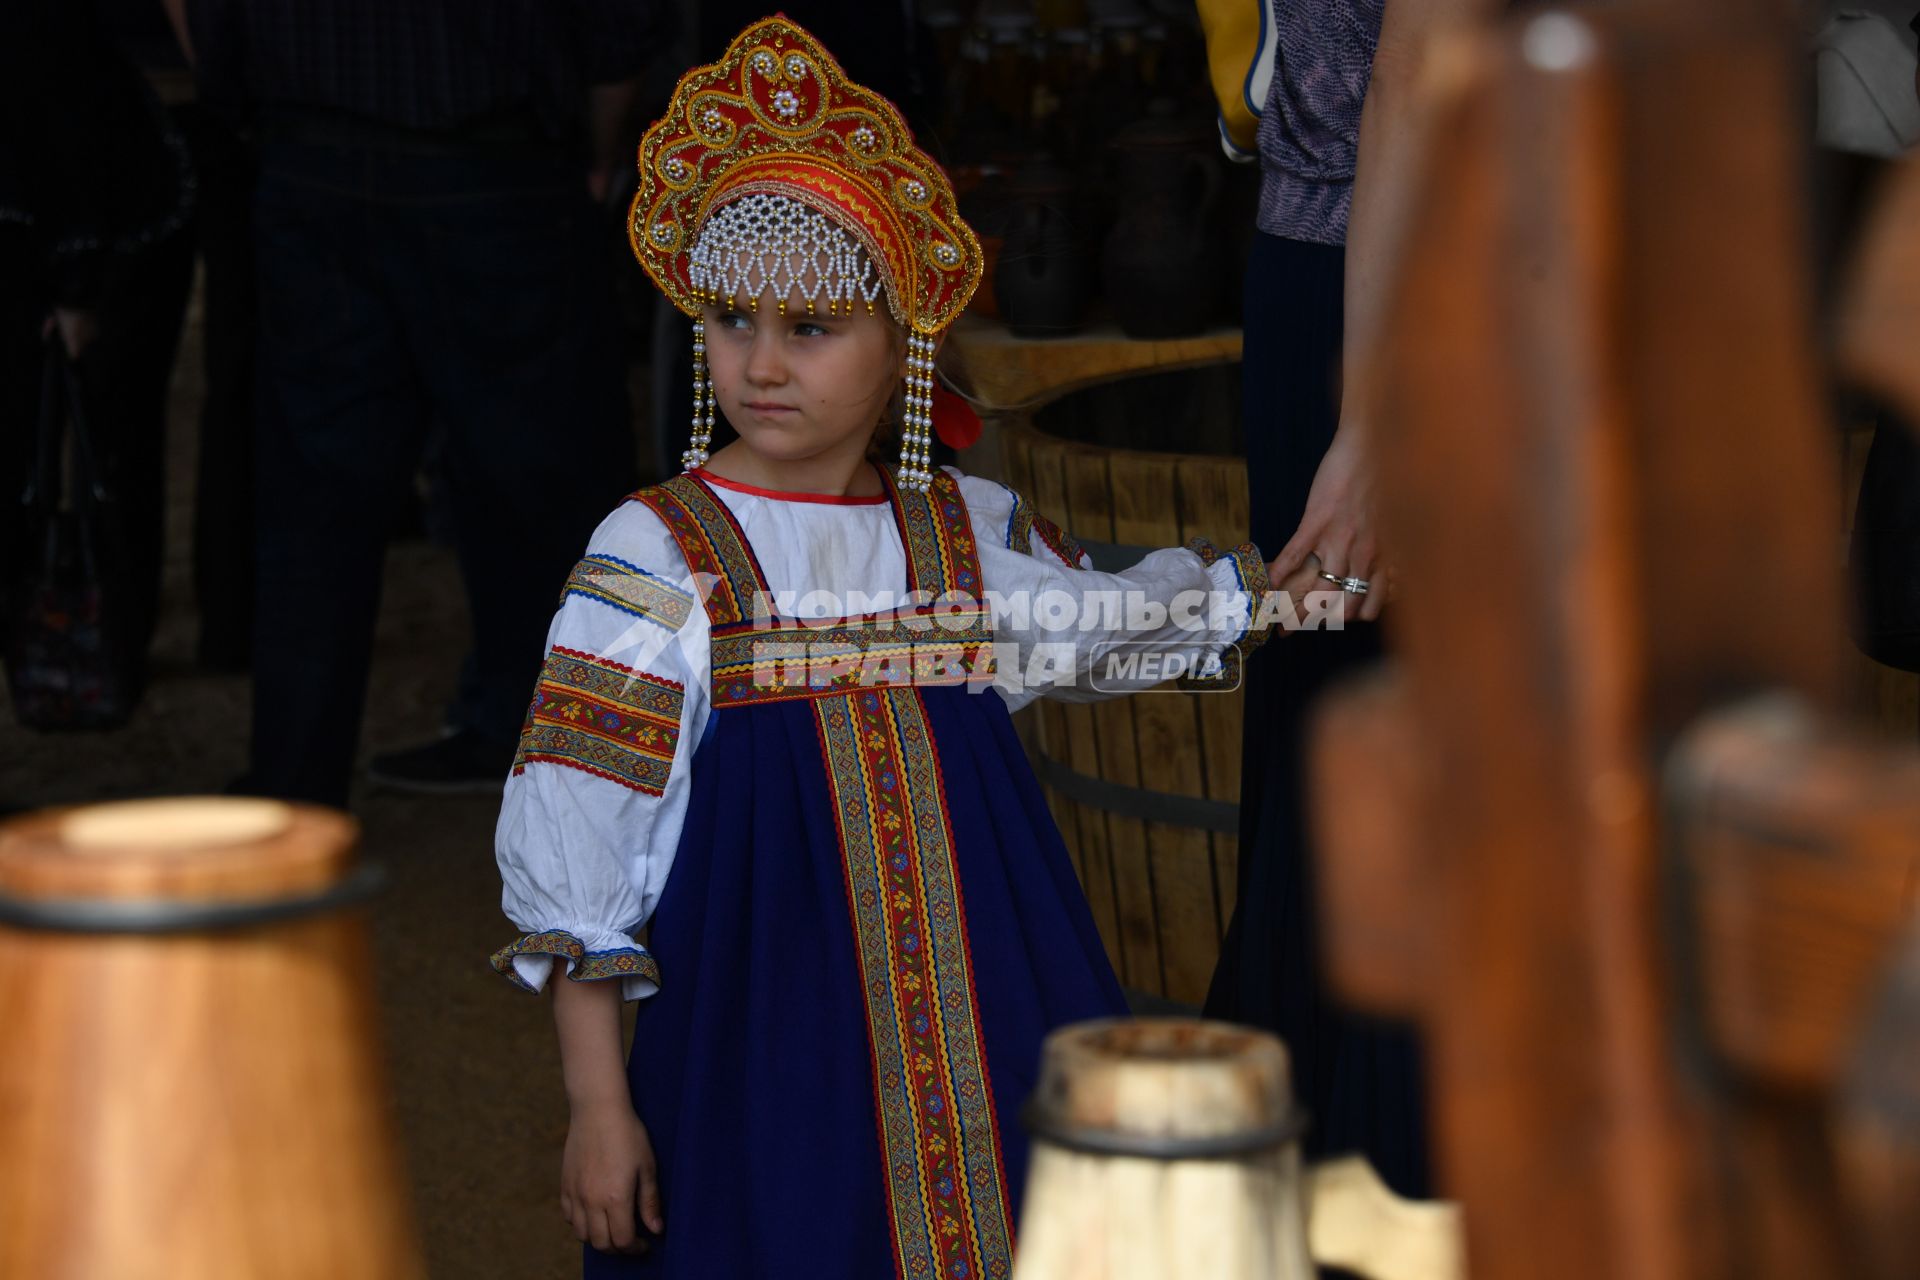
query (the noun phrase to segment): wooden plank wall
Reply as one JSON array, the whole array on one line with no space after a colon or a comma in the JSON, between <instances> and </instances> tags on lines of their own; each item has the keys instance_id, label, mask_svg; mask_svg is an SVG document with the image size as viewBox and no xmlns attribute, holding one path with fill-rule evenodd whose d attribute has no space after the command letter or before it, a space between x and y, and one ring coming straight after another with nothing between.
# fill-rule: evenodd
<instances>
[{"instance_id":1,"label":"wooden plank wall","mask_svg":"<svg viewBox=\"0 0 1920 1280\"><path fill-rule=\"evenodd\" d=\"M1049 788L1049 798L1117 972L1127 987L1195 1006L1203 1002L1234 900L1238 855L1234 836L1097 809L1074 802ZM1023 419L1002 423L1008 481L1036 509L1083 539L1145 547L1178 546L1198 535L1227 547L1245 539L1247 522L1244 464L1237 459L1118 450L1057 440L1037 432ZM1236 804L1239 792L1242 696L1234 693L1151 692L1089 705L1043 700L1027 713L1029 742L1037 754L1116 785Z\"/></svg>"}]
</instances>

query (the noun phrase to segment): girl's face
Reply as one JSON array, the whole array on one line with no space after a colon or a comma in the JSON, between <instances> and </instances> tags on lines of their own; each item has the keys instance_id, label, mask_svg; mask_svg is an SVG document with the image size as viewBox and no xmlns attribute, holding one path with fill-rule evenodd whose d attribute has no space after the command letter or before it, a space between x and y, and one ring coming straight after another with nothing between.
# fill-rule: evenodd
<instances>
[{"instance_id":1,"label":"girl's face","mask_svg":"<svg viewBox=\"0 0 1920 1280\"><path fill-rule=\"evenodd\" d=\"M762 297L757 311L720 306L704 307L706 358L719 406L751 452L773 462L796 462L837 457L861 458L904 371L904 353L888 319L858 306L851 316L806 315L805 301L791 297L784 316L770 297Z\"/></svg>"}]
</instances>

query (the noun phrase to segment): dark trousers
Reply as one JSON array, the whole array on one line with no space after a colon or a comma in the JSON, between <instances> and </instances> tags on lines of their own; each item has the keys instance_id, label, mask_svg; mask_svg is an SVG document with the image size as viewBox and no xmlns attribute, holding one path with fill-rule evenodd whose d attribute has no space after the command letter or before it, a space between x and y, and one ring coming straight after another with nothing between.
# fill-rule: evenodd
<instances>
[{"instance_id":1,"label":"dark trousers","mask_svg":"<svg viewBox=\"0 0 1920 1280\"><path fill-rule=\"evenodd\" d=\"M636 482L628 407L603 246L606 229L564 149L516 143L384 148L314 139L266 141L253 217L259 297L257 577L252 783L266 793L343 805L365 701L387 532L413 478L430 425L443 432L458 556L470 609L473 648L463 660L452 636L442 638L447 664L467 671L448 722L508 744L520 727L561 585L592 529Z\"/></svg>"},{"instance_id":2,"label":"dark trousers","mask_svg":"<svg viewBox=\"0 0 1920 1280\"><path fill-rule=\"evenodd\" d=\"M166 435L169 388L193 266L190 234L179 231L149 246L113 259L110 288L86 302L97 323L95 336L73 365L105 492L111 497L127 623L143 655L157 623L164 541ZM45 349L40 329L52 306L51 287L23 238L0 236L0 343L0 529L0 583L23 567L19 558L36 550L18 504L33 463Z\"/></svg>"},{"instance_id":3,"label":"dark trousers","mask_svg":"<svg viewBox=\"0 0 1920 1280\"><path fill-rule=\"evenodd\" d=\"M1418 1045L1410 1030L1343 1009L1329 992L1320 957L1312 849L1307 838L1306 729L1311 706L1330 684L1381 656L1379 626L1355 623L1344 631L1304 632L1258 650L1247 666L1238 899L1205 1010L1209 1016L1261 1026L1280 1034L1290 1049L1296 1092L1310 1113L1309 1155L1364 1153L1396 1191L1413 1196L1429 1194L1423 1077ZM1344 249L1257 235L1249 263L1245 298L1244 413L1252 537L1266 555L1277 554L1300 525L1314 476L1339 424L1338 380L1342 338Z\"/></svg>"},{"instance_id":4,"label":"dark trousers","mask_svg":"<svg viewBox=\"0 0 1920 1280\"><path fill-rule=\"evenodd\" d=\"M250 221L256 179L253 149L220 115L198 103L176 109L176 117L192 153L199 182L195 224L203 274L201 307L205 387L199 422L200 435L193 531L193 583L200 624L197 653L201 663L227 670L243 668L249 660L253 622L254 568L254 493L255 337L257 330Z\"/></svg>"}]
</instances>

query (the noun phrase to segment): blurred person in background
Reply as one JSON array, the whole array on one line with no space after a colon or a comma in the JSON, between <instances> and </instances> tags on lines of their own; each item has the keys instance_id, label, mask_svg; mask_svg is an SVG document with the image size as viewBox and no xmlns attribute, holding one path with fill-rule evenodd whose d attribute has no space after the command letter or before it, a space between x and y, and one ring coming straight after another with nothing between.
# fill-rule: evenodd
<instances>
[{"instance_id":1,"label":"blurred person in background","mask_svg":"<svg viewBox=\"0 0 1920 1280\"><path fill-rule=\"evenodd\" d=\"M1393 274L1394 247L1406 234L1416 199L1427 123L1418 87L1428 49L1445 32L1507 7L1503 0L1320 0L1312 5L1272 2L1266 23L1252 23L1260 46L1231 48L1215 37L1213 0L1203 0L1216 85L1238 93L1268 77L1258 104L1222 93L1223 133L1235 153L1233 118L1241 117L1240 151L1256 152L1262 179L1258 227L1245 281L1244 407L1252 540L1281 549L1272 566L1276 584L1303 567L1367 583L1344 629L1299 636L1282 662L1261 654L1247 664L1239 880L1236 905L1205 1008L1207 1015L1273 1029L1287 1042L1302 1103L1315 1119L1307 1141L1312 1154L1364 1153L1399 1194L1417 1198L1431 1195L1422 1052L1412 1027L1355 1013L1336 1000L1321 965L1305 770L1306 727L1313 703L1335 679L1379 658L1388 573L1377 539L1369 445L1368 368ZM1222 58L1237 60L1222 77Z\"/></svg>"},{"instance_id":2,"label":"blurred person in background","mask_svg":"<svg viewBox=\"0 0 1920 1280\"><path fill-rule=\"evenodd\" d=\"M101 480L115 513L130 647L144 654L156 623L162 559L167 394L192 267L191 228L196 183L186 147L171 118L119 45L113 26L91 0L12 0L0 9L0 296L0 562L0 582L12 583L39 543L20 503L34 459L47 339L57 339L71 363Z\"/></svg>"},{"instance_id":3,"label":"blurred person in background","mask_svg":"<svg viewBox=\"0 0 1920 1280\"><path fill-rule=\"evenodd\" d=\"M254 565L254 376L256 319L251 212L256 173L253 144L238 113L200 95L175 105L172 113L189 147L198 182L195 223L201 274L198 302L204 391L198 414L199 443L193 517L192 578L199 622L195 657L202 668L226 672L245 672L250 662L253 627ZM183 57L190 47L183 6L176 0L163 5L177 53ZM151 0L113 0L122 7L152 12Z\"/></svg>"},{"instance_id":4,"label":"blurred person in background","mask_svg":"<svg viewBox=\"0 0 1920 1280\"><path fill-rule=\"evenodd\" d=\"M631 165L631 81L672 33L671 6L647 0L172 0L204 96L257 137L259 176L251 213L258 295L256 605L251 769L240 790L345 806L368 684L387 532L412 483L430 427L443 433L455 542L472 620L470 651L446 650L460 680L441 738L372 760L375 781L422 791L498 790L505 778L544 647L544 619L599 510L635 486L635 447L604 251L612 222L600 204L613 173Z\"/></svg>"}]
</instances>

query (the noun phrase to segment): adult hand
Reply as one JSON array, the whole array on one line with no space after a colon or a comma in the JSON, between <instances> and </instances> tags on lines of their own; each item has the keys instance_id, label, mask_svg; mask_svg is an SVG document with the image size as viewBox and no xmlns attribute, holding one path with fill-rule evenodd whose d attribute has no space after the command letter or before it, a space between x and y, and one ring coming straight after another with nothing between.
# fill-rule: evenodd
<instances>
[{"instance_id":1,"label":"adult hand","mask_svg":"<svg viewBox=\"0 0 1920 1280\"><path fill-rule=\"evenodd\" d=\"M1272 563L1269 579L1277 589L1316 559L1315 572L1367 580L1376 588L1350 602L1348 620L1374 621L1386 603L1386 569L1379 563L1374 521L1373 474L1362 429L1350 421L1343 421L1317 471L1300 527ZM1323 579L1316 579L1323 586L1339 589Z\"/></svg>"},{"instance_id":2,"label":"adult hand","mask_svg":"<svg viewBox=\"0 0 1920 1280\"><path fill-rule=\"evenodd\" d=\"M643 1254L649 1245L636 1229L636 1220L657 1235L665 1229L655 1159L648 1132L626 1099L615 1099L603 1105L574 1109L564 1149L561 1185L561 1208L578 1238L603 1253Z\"/></svg>"}]
</instances>

